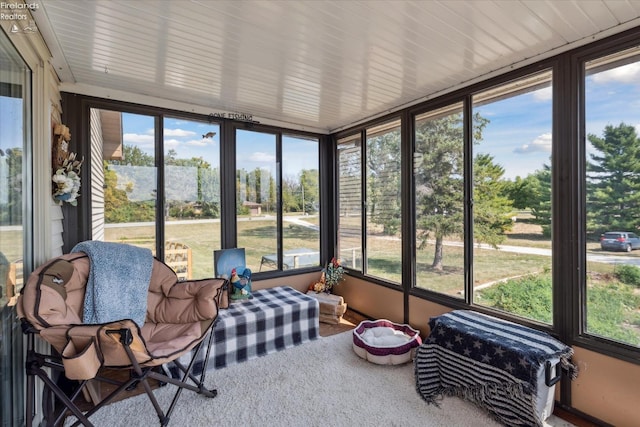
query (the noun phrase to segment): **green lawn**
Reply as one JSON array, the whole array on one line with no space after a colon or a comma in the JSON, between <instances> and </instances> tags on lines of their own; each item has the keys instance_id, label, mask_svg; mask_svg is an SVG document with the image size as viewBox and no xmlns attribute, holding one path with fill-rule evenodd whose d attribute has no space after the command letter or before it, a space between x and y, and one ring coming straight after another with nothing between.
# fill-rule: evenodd
<instances>
[{"instance_id":1,"label":"green lawn","mask_svg":"<svg viewBox=\"0 0 640 427\"><path fill-rule=\"evenodd\" d=\"M504 285L534 280L529 278L550 276L551 268L551 257L474 247L473 271L475 289L499 288ZM615 301L614 296L603 298L600 288L614 289L618 285L614 278L614 264L587 262L590 302L589 324L594 328L593 332L598 333L633 344L637 343L640 318L638 309L623 313L623 319L611 326L611 320L600 320L600 313L611 312L611 309L593 305L600 301ZM431 268L434 256L434 246L431 242L416 252L416 282L418 287L462 298L464 285L464 250L453 238L443 249L443 271L436 271ZM211 277L213 273L213 251L220 248L220 223L215 221L190 222L172 221L166 224L166 239L187 244L192 250L193 278ZM276 253L276 230L274 217L260 217L238 221L238 244L246 249L247 265L255 272L259 271L262 256ZM367 237L368 260L368 274L401 284L401 238L370 233ZM112 226L105 229L105 240L125 242L152 248L154 244L155 227L151 225L132 226ZM307 248L318 251L319 246L319 231L290 222L285 222L283 232L285 249ZM544 239L529 227L522 225L517 232L509 234L504 245L543 248L551 248L550 242ZM624 333L629 333L631 328L631 338L608 331L613 327L618 328L625 325ZM587 253L602 253L597 242L589 242ZM619 253L614 255L633 257L640 257L640 250L629 254ZM318 216L311 216L303 220L318 225ZM15 258L19 255L13 247L8 247L8 253ZM354 224L354 232L359 233L358 224ZM3 233L3 241L8 241L9 236ZM488 300L483 303L490 306L495 303ZM355 252L361 257L361 252L358 247ZM358 259L356 264L361 265L362 260ZM639 291L632 291L636 296Z\"/></svg>"},{"instance_id":2,"label":"green lawn","mask_svg":"<svg viewBox=\"0 0 640 427\"><path fill-rule=\"evenodd\" d=\"M551 257L545 256L510 252L499 250L475 248L473 269L474 279L474 286L484 285L488 283L528 274L551 270ZM445 246L443 251L444 255L443 263L444 267L443 272L435 271L431 269L434 256L434 245L427 245L424 249L417 252L416 260L417 266L417 283L418 287L461 297L464 286L464 255L462 247L452 246Z\"/></svg>"},{"instance_id":3,"label":"green lawn","mask_svg":"<svg viewBox=\"0 0 640 427\"><path fill-rule=\"evenodd\" d=\"M524 274L538 272L550 269L550 257L484 249L474 249L474 273L475 283L479 284ZM220 237L219 222L183 223L179 221L166 222L166 240L181 242L191 247L193 259L193 277L207 277L213 274L213 250L220 248ZM423 288L454 295L463 290L463 248L456 246L444 246L444 270L440 272L433 271L430 267L433 261L434 251L434 244L427 244L425 248L418 250L416 255L417 269L417 285ZM262 256L276 253L276 235L275 220L271 218L255 218L245 221L238 221L238 247L245 247L248 266L255 272L259 270ZM378 235L369 235L367 239L368 255L368 273L397 283L401 283L401 239ZM126 242L152 248L154 244L155 228L150 225L135 226L111 227L105 229L105 240ZM294 224L285 222L283 233L285 250L300 248L319 249L319 239L317 231ZM317 217L310 217L304 221L317 224Z\"/></svg>"},{"instance_id":4,"label":"green lawn","mask_svg":"<svg viewBox=\"0 0 640 427\"><path fill-rule=\"evenodd\" d=\"M179 242L188 245L192 250L193 278L211 277L213 273L213 251L221 248L220 237L220 223L211 221L193 222L169 221L165 228L166 240ZM237 222L238 247L245 247L247 266L254 272L259 272L262 256L276 253L277 246L276 237L275 218L253 218L249 220ZM142 225L134 227L124 226L120 227L112 226L105 228L105 241L111 241L125 242L153 249L155 240L155 227L151 225ZM283 233L285 250L300 248L308 248L319 252L319 235L317 231L295 224L285 222ZM306 222L317 223L317 219L304 217ZM265 266L262 271L270 269Z\"/></svg>"},{"instance_id":5,"label":"green lawn","mask_svg":"<svg viewBox=\"0 0 640 427\"><path fill-rule=\"evenodd\" d=\"M165 230L167 241L175 241L186 244L192 249L192 263L193 269L192 278L213 277L213 250L220 248L220 239L219 222L187 223L182 224L178 221L167 223ZM155 227L150 225L142 225L134 227L111 227L105 228L105 240L132 244L153 249L155 245Z\"/></svg>"},{"instance_id":6,"label":"green lawn","mask_svg":"<svg viewBox=\"0 0 640 427\"><path fill-rule=\"evenodd\" d=\"M551 257L489 249L480 249L476 247L474 251L474 282L476 286L529 274L545 272L551 270ZM444 246L443 271L434 271L431 267L434 256L434 245L431 243L416 251L417 287L453 295L461 295L464 281L464 262L462 246ZM220 235L219 222L206 221L200 222L189 222L171 221L166 224L166 240L183 242L192 248L194 279L213 275L213 251L220 248ZM248 265L255 273L259 270L262 256L276 253L276 237L275 218L269 217L238 221L238 247L245 247ZM401 239L379 235L368 235L368 274L397 283L401 282ZM132 227L110 227L105 229L105 240L128 242L152 248L154 240L155 227L149 225ZM317 231L296 224L285 222L283 233L285 250L300 248L319 249L319 236ZM540 239L533 241L538 243L533 245L520 234L517 238L507 238L506 245L532 247L543 247ZM589 271L608 273L613 272L613 265L589 262ZM309 216L305 221L317 224L318 216ZM594 247L589 252L600 252L599 246ZM640 256L640 250L627 255Z\"/></svg>"}]
</instances>

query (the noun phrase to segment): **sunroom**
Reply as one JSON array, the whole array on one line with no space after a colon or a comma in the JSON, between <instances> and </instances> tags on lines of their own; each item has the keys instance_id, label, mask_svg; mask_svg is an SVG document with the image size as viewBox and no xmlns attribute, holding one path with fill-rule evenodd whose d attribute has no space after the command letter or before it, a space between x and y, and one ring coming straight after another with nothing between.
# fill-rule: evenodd
<instances>
[{"instance_id":1,"label":"sunroom","mask_svg":"<svg viewBox=\"0 0 640 427\"><path fill-rule=\"evenodd\" d=\"M640 3L631 0L543 1L154 1L10 1L0 3L0 78L0 284L2 301L0 372L3 425L24 425L23 341L14 308L17 293L33 268L89 239L147 247L185 278L212 277L216 250L243 248L257 289L286 284L304 292L333 257L341 259L347 279L334 289L354 312L368 318L393 320L426 331L430 318L455 309L471 309L547 332L572 347L580 373L575 381L561 381L555 395L557 408L587 424L639 425L637 385L640 381L640 239L640 203L637 196L640 184ZM52 176L63 163L57 157L60 143L84 162L77 168L80 189L57 192Z\"/></svg>"}]
</instances>

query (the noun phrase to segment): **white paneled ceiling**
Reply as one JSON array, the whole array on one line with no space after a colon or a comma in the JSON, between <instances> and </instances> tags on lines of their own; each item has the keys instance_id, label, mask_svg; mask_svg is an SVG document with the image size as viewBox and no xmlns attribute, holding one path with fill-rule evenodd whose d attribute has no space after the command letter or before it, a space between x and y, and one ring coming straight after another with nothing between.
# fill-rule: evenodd
<instances>
[{"instance_id":1,"label":"white paneled ceiling","mask_svg":"<svg viewBox=\"0 0 640 427\"><path fill-rule=\"evenodd\" d=\"M119 1L41 0L33 15L49 47L65 90L126 100L153 99L193 106L193 111L236 112L252 115L255 120L315 131L330 132L449 91L496 74L640 25L640 0L569 0L381 1L287 1L127 0Z\"/></svg>"}]
</instances>

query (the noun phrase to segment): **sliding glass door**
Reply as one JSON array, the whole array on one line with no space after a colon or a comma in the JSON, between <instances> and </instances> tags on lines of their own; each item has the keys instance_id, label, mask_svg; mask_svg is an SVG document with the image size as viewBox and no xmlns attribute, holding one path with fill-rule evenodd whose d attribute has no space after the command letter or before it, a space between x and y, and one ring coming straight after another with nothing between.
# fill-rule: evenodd
<instances>
[{"instance_id":1,"label":"sliding glass door","mask_svg":"<svg viewBox=\"0 0 640 427\"><path fill-rule=\"evenodd\" d=\"M15 307L17 296L23 284L23 266L30 256L27 252L29 238L28 234L31 229L30 218L25 209L30 171L28 151L30 135L30 71L3 33L0 30L0 310L0 395L1 405L0 418L3 426L20 425L24 422L24 372L22 335L19 323L16 318Z\"/></svg>"}]
</instances>

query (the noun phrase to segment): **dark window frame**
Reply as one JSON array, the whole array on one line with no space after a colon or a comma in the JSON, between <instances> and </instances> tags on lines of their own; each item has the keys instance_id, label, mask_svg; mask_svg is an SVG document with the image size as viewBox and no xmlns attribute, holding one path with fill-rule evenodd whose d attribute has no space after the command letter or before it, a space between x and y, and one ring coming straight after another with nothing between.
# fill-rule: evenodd
<instances>
[{"instance_id":1,"label":"dark window frame","mask_svg":"<svg viewBox=\"0 0 640 427\"><path fill-rule=\"evenodd\" d=\"M361 180L360 199L362 203L361 227L362 271L350 268L347 264L343 267L348 270L350 275L396 290L402 290L407 282L406 277L407 263L403 261L401 272L402 278L400 283L387 280L381 277L367 274L367 223L366 214L367 192L367 155L366 151L367 139L367 130L382 125L399 121L401 140L401 165L399 173L401 178L401 194L406 195L406 169L404 165L413 163L407 163L404 146L406 139L406 130L413 127L408 125L409 117L403 112L395 112L365 123L353 128L331 135L333 141L336 148L334 152L334 163L337 163L337 148L340 140L357 136L360 141L360 164ZM334 176L335 188L334 192L336 199L335 223L334 238L337 246L339 236L339 214L337 210L339 206L339 190L338 186L339 180L339 165L336 164L336 168ZM405 230L410 227L407 223L412 221L412 217L402 214L402 235L406 236ZM401 249L402 259L406 257L405 248L407 239L403 239ZM403 196L401 207L406 203ZM403 214L406 209L402 208Z\"/></svg>"},{"instance_id":2,"label":"dark window frame","mask_svg":"<svg viewBox=\"0 0 640 427\"><path fill-rule=\"evenodd\" d=\"M565 342L640 365L640 349L586 334L584 328L586 254L584 250L586 240L584 218L585 213L584 102L584 77L581 69L583 62L640 45L640 28L635 28L543 60L449 93L417 105L402 109L330 135L306 134L319 138L321 211L321 262L325 263L335 250L337 239L336 185L337 180L336 151L337 139L399 117L401 121L403 165L410 161L414 115L462 100L468 105L470 94L543 69L553 68L553 131L554 145L552 159L553 270L554 310L552 331L532 322L529 326L548 330ZM67 93L63 93L63 121L70 127L72 134L81 136L73 139L79 155L88 157L88 107L112 109L140 114L192 118L202 121L203 115ZM64 250L68 251L78 242L88 238L90 220L89 193L84 193L77 208L64 207ZM410 295L454 308L471 308L486 311L479 307L438 294L411 288L415 272L412 261L402 266L405 319L408 319L408 299ZM220 120L222 148L221 161L232 161L232 133L228 130L230 125L252 127L250 123L230 122ZM411 196L403 198L403 234L412 235L415 229L415 219L410 214L414 202ZM223 247L232 247L235 243L235 226L226 213L223 230ZM398 285L351 270L350 275L396 290ZM264 273L260 278L278 277L303 273L304 269ZM401 188L404 195L409 193L411 176L407 168L403 168ZM403 243L403 257L415 255L410 239ZM305 135L302 131L266 126L286 134ZM528 325L523 319L491 312L496 315ZM89 183L88 170L84 168L82 182ZM229 186L228 176L221 176L222 186ZM223 196L224 204L232 202ZM162 156L156 161L164 162ZM223 205L222 210L231 209Z\"/></svg>"},{"instance_id":3,"label":"dark window frame","mask_svg":"<svg viewBox=\"0 0 640 427\"><path fill-rule=\"evenodd\" d=\"M587 61L640 45L640 28L635 28L480 82L427 101L342 130L331 135L335 143L340 139L359 132L365 138L365 129L389 120L399 114L402 119L402 145L404 164L410 164L414 142L413 121L417 115L463 101L465 112L470 118L470 99L473 94L534 73L551 69L553 82L552 123L553 146L552 151L552 238L553 324L548 326L470 303L472 267L465 261L468 276L465 280L465 301L427 290L415 288L415 245L407 241L403 243L403 257L411 256L412 262L403 264L404 318L409 319L409 296L425 299L455 309L473 309L546 331L571 345L575 345L636 364L640 364L640 348L585 333L586 277L585 189L584 80L582 65ZM413 186L410 168L405 167L402 182L403 195L411 194L402 202L403 235L415 235L414 201L412 196ZM349 271L351 275L380 286L397 289L396 285L366 274L365 272ZM469 153L470 127L465 130L465 154ZM469 206L468 190L471 180L465 179L465 203ZM471 233L469 213L465 217L465 233ZM465 174L470 173L470 166L467 162Z\"/></svg>"},{"instance_id":4,"label":"dark window frame","mask_svg":"<svg viewBox=\"0 0 640 427\"><path fill-rule=\"evenodd\" d=\"M332 198L322 196L329 193L329 186L324 181L326 176L332 185L332 171L321 167L331 162L326 158L332 154L331 141L324 135L299 130L219 118L212 119L211 115L198 114L158 107L105 99L84 95L62 92L63 120L75 136L73 149L90 165L90 112L92 108L109 110L154 117L155 129L155 160L158 173L157 184L164 184L164 161L163 126L165 117L213 123L219 125L221 146L221 249L236 247L237 243L235 188L235 129L252 130L276 134L279 147L282 135L318 139L320 187L320 266L286 270L281 270L282 244L278 244L279 269L266 272L254 272L254 278L258 280L295 275L307 272L319 271L329 258L329 246L333 241L329 228L333 222L328 217L333 210ZM82 168L83 190L77 207L63 206L64 252L68 252L79 242L91 239L91 209L90 168ZM161 259L164 249L164 231L162 217L164 205L161 197L156 204L156 252ZM278 209L281 209L281 191L278 189ZM278 228L278 238L281 243L282 224ZM233 188L233 191L225 191L224 188ZM277 162L281 165L281 157ZM280 212L279 223L282 217Z\"/></svg>"},{"instance_id":5,"label":"dark window frame","mask_svg":"<svg viewBox=\"0 0 640 427\"><path fill-rule=\"evenodd\" d=\"M588 333L586 329L587 280L586 275L587 270L586 251L587 236L586 229L586 201L587 197L586 184L586 121L585 114L586 110L585 99L586 81L585 64L590 61L633 48L640 48L640 29L636 28L591 44L583 48L574 50L569 56L575 93L575 130L576 134L572 165L578 172L576 178L576 191L572 196L580 219L584 219L579 223L573 224L576 228L574 233L578 236L577 245L580 250L578 255L580 268L576 270L577 295L575 299L573 308L577 314L574 319L573 338L573 343L587 349L629 362L640 365L640 348Z\"/></svg>"}]
</instances>

